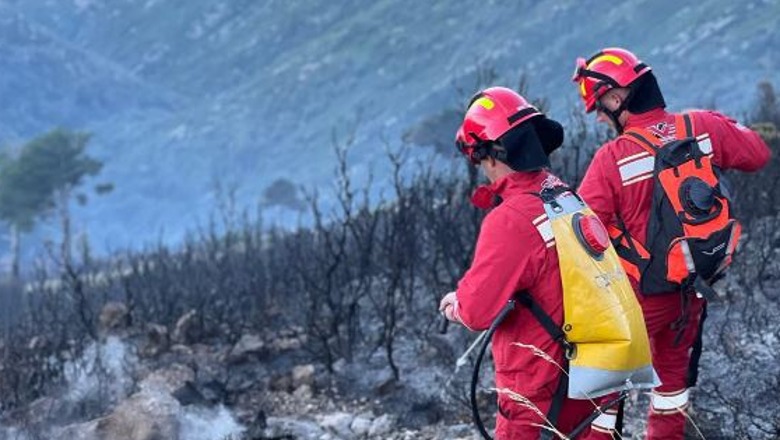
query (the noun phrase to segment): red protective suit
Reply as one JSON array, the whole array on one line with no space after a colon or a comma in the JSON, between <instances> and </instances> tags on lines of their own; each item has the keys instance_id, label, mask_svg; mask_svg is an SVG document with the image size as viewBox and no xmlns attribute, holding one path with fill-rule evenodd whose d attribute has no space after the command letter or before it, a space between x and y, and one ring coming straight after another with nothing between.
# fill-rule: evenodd
<instances>
[{"instance_id":1,"label":"red protective suit","mask_svg":"<svg viewBox=\"0 0 780 440\"><path fill-rule=\"evenodd\" d=\"M682 439L684 435L685 417L682 412L688 405L688 375L690 359L690 350L698 335L703 300L694 298L679 344L673 344L678 331L671 326L683 314L680 292L673 293L650 296L638 295L648 329L653 357L653 364L662 382L661 386L655 389L649 417L647 439ZM649 220L653 186L652 175L654 160L642 147L629 139L619 138L602 146L595 154L578 192L605 224L614 224L617 214L622 219L630 235L644 244ZM709 133L712 147L713 163L723 169L734 169L750 172L761 168L769 161L770 151L759 135L721 114L710 111L692 111L695 135ZM673 115L660 108L638 115L630 115L624 127L644 127L663 140L673 139L677 129ZM639 285L632 279L636 291Z\"/></svg>"},{"instance_id":2,"label":"red protective suit","mask_svg":"<svg viewBox=\"0 0 780 440\"><path fill-rule=\"evenodd\" d=\"M526 290L554 321L561 323L563 319L563 293L556 250L551 230L540 199L530 192L540 193L544 185L561 184L559 180L545 171L532 172L515 172L496 181L489 188L504 200L488 214L482 224L472 265L458 284L455 314L471 330L486 330L503 307L517 292ZM542 413L547 414L562 373L559 367L534 354L531 349L513 345L519 343L539 348L562 365L564 355L560 347L525 307L517 307L494 333L492 346L497 388L508 388L530 400ZM499 413L497 417L496 439L537 439L543 420L533 411L515 402L505 395L499 394ZM594 410L592 402L572 400L565 398L557 426L561 432L568 433ZM579 439L611 439L610 435L589 428Z\"/></svg>"}]
</instances>

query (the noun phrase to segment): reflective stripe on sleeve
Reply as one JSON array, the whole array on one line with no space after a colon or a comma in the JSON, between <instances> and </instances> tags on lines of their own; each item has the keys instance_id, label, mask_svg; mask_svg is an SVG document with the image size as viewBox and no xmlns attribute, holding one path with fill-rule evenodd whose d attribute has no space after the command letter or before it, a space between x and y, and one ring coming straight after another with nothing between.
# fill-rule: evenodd
<instances>
[{"instance_id":1,"label":"reflective stripe on sleeve","mask_svg":"<svg viewBox=\"0 0 780 440\"><path fill-rule=\"evenodd\" d=\"M630 162L637 159L645 157L650 156L650 152L644 151L642 152L628 156L617 161L617 165L619 166L625 163Z\"/></svg>"},{"instance_id":2,"label":"reflective stripe on sleeve","mask_svg":"<svg viewBox=\"0 0 780 440\"><path fill-rule=\"evenodd\" d=\"M654 157L650 156L629 162L619 166L619 171L623 184L638 177L653 172L655 161Z\"/></svg>"},{"instance_id":3,"label":"reflective stripe on sleeve","mask_svg":"<svg viewBox=\"0 0 780 440\"><path fill-rule=\"evenodd\" d=\"M712 154L712 144L709 135L705 134L697 137L697 142L700 149L705 155Z\"/></svg>"},{"instance_id":4,"label":"reflective stripe on sleeve","mask_svg":"<svg viewBox=\"0 0 780 440\"><path fill-rule=\"evenodd\" d=\"M542 221L535 225L544 242L545 242L546 247L552 247L555 243L554 238L554 234L552 229L550 220L545 216ZM533 221L536 223L539 218Z\"/></svg>"}]
</instances>

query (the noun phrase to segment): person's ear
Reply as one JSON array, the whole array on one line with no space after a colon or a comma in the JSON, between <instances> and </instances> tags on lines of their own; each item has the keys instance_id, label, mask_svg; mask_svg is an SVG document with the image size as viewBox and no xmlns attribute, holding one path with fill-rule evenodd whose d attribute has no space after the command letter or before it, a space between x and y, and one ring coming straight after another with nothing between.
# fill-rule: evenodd
<instances>
[{"instance_id":1,"label":"person's ear","mask_svg":"<svg viewBox=\"0 0 780 440\"><path fill-rule=\"evenodd\" d=\"M620 106L623 104L624 100L623 96L618 93L615 93L611 96L613 96L613 100L616 109L621 107Z\"/></svg>"},{"instance_id":2,"label":"person's ear","mask_svg":"<svg viewBox=\"0 0 780 440\"><path fill-rule=\"evenodd\" d=\"M620 104L619 100L615 99L617 98L616 94L612 93L607 93L599 99L603 108L610 111L614 108L617 108Z\"/></svg>"}]
</instances>

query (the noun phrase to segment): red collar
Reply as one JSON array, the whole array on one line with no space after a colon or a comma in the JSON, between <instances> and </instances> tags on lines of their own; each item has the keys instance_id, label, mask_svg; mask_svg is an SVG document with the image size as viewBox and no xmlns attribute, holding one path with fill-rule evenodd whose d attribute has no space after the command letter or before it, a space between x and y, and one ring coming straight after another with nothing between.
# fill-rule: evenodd
<instances>
[{"instance_id":1,"label":"red collar","mask_svg":"<svg viewBox=\"0 0 780 440\"><path fill-rule=\"evenodd\" d=\"M639 127L643 128L662 120L665 120L669 114L664 108L658 108L639 114L633 114L629 113L624 128L626 129L635 127Z\"/></svg>"},{"instance_id":2,"label":"red collar","mask_svg":"<svg viewBox=\"0 0 780 440\"><path fill-rule=\"evenodd\" d=\"M489 209L498 205L502 198L506 198L507 195L516 192L526 192L530 190L538 189L538 182L543 176L547 176L549 172L544 170L529 172L513 172L502 177L490 184L486 185L482 185L476 188L471 198L471 202L478 208L483 209Z\"/></svg>"},{"instance_id":3,"label":"red collar","mask_svg":"<svg viewBox=\"0 0 780 440\"><path fill-rule=\"evenodd\" d=\"M491 188L496 194L501 195L514 190L519 189L525 191L533 188L533 184L537 181L542 174L546 175L549 171L543 170L538 171L528 172L514 172L502 177L490 185Z\"/></svg>"}]
</instances>

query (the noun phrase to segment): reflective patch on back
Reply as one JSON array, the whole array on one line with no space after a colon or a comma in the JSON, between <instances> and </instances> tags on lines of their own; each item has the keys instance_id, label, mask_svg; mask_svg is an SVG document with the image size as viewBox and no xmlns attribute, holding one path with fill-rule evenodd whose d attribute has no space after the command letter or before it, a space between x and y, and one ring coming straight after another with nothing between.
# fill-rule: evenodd
<instances>
[{"instance_id":1,"label":"reflective patch on back","mask_svg":"<svg viewBox=\"0 0 780 440\"><path fill-rule=\"evenodd\" d=\"M555 244L554 236L550 221L546 214L543 214L533 220L533 224L535 225L545 244L547 248L554 246Z\"/></svg>"},{"instance_id":2,"label":"reflective patch on back","mask_svg":"<svg viewBox=\"0 0 780 440\"><path fill-rule=\"evenodd\" d=\"M697 142L700 149L703 153L708 155L712 153L712 145L711 140L708 134L704 134L696 137Z\"/></svg>"}]
</instances>

